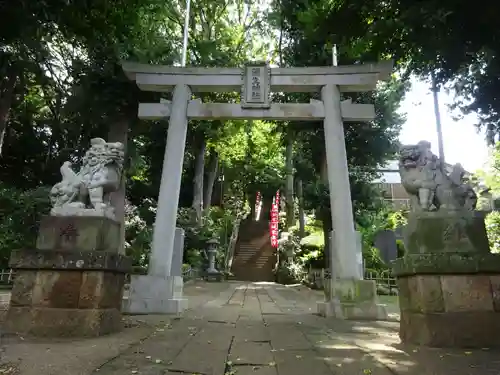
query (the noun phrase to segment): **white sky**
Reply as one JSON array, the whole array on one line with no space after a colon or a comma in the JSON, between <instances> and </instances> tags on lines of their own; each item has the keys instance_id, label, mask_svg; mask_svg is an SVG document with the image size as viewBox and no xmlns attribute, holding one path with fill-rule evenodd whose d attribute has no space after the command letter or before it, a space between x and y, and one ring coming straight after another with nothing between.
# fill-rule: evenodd
<instances>
[{"instance_id":1,"label":"white sky","mask_svg":"<svg viewBox=\"0 0 500 375\"><path fill-rule=\"evenodd\" d=\"M453 93L448 94L442 90L439 94L439 100L443 133L445 161L450 164L461 163L466 170L473 172L483 167L488 157L488 148L485 141L484 134L479 134L474 126L476 119L475 115L468 116L458 121L453 120L447 105L453 103ZM414 144L421 140L427 140L431 142L433 152L438 156L438 147L433 100L429 84L412 78L412 89L407 94L401 106L401 112L406 114L407 120L400 135L400 141L404 144Z\"/></svg>"}]
</instances>

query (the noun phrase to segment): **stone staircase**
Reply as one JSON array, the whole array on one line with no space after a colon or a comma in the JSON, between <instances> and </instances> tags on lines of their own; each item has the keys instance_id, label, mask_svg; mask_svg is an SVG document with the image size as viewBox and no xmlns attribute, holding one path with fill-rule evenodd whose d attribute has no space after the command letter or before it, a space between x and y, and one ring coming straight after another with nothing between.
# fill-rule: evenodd
<instances>
[{"instance_id":1,"label":"stone staircase","mask_svg":"<svg viewBox=\"0 0 500 375\"><path fill-rule=\"evenodd\" d=\"M275 276L273 271L276 261L275 249L271 247L269 235L269 225L267 221L254 221L251 219L247 219L240 224L239 235L231 268L231 272L234 276L234 280L247 281L275 281Z\"/></svg>"}]
</instances>

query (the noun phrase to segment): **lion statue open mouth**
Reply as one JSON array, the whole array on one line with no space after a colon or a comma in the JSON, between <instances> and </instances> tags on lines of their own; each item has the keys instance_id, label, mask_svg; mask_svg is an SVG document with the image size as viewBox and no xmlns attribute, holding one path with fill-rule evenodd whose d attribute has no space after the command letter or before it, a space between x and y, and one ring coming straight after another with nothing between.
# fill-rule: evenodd
<instances>
[{"instance_id":1,"label":"lion statue open mouth","mask_svg":"<svg viewBox=\"0 0 500 375\"><path fill-rule=\"evenodd\" d=\"M411 197L411 204L412 210L435 211L441 209L459 210L464 209L471 210L475 209L477 201L477 197L471 186L464 179L465 172L461 165L457 164L452 167L451 173L447 174L444 166L438 157L431 152L431 144L427 141L420 141L418 144L402 146L399 153L399 170L403 186Z\"/></svg>"}]
</instances>

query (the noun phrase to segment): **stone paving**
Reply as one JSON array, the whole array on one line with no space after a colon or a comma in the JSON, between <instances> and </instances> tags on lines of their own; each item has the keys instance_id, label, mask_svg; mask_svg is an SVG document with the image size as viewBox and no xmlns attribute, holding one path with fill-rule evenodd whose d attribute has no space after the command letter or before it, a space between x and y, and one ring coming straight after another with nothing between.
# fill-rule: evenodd
<instances>
[{"instance_id":1,"label":"stone paving","mask_svg":"<svg viewBox=\"0 0 500 375\"><path fill-rule=\"evenodd\" d=\"M318 295L303 287L288 287L274 284L258 283L247 284L231 283L217 297L188 312L180 319L174 320L157 329L151 337L99 368L99 373L104 375L125 374L159 375L190 374L217 375L297 375L362 374L366 375L413 374L500 374L500 356L491 362L492 353L486 350L473 352L409 348L402 348L399 344L397 322L349 322L322 318L314 314L315 305Z\"/></svg>"},{"instance_id":2,"label":"stone paving","mask_svg":"<svg viewBox=\"0 0 500 375\"><path fill-rule=\"evenodd\" d=\"M151 316L129 318L130 326L121 334L96 339L73 341L71 345L64 341L58 342L35 341L21 342L14 340L6 348L4 361L18 359L19 374L99 374L180 375L184 374L217 375L390 375L398 374L419 375L461 374L476 375L500 374L500 351L487 349L470 351L414 348L400 345L398 335L399 322L356 322L322 318L314 314L318 293L301 286L290 287L268 283L199 283L186 286L185 291L193 308L179 317Z\"/></svg>"}]
</instances>

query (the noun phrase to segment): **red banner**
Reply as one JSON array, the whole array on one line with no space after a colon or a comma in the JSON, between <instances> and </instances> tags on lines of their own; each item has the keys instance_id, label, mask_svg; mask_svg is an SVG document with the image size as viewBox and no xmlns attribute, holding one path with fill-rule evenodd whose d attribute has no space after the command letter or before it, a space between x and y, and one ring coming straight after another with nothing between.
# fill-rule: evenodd
<instances>
[{"instance_id":1,"label":"red banner","mask_svg":"<svg viewBox=\"0 0 500 375\"><path fill-rule=\"evenodd\" d=\"M271 246L277 249L278 245L279 225L279 197L280 199L279 191L277 191L275 198L274 197L273 202L271 210L270 232Z\"/></svg>"}]
</instances>

